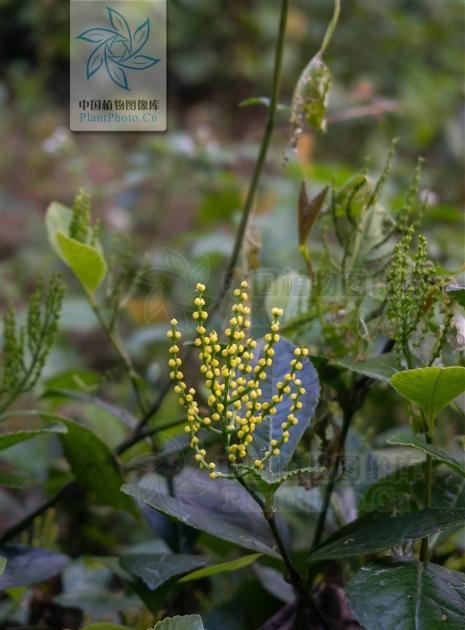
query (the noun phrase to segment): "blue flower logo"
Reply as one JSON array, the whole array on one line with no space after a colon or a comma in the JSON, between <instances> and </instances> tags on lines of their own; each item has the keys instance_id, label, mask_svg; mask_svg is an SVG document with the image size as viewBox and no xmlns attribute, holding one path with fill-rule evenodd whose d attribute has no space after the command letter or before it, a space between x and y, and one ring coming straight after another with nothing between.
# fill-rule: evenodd
<instances>
[{"instance_id":1,"label":"blue flower logo","mask_svg":"<svg viewBox=\"0 0 465 630\"><path fill-rule=\"evenodd\" d=\"M104 66L111 80L117 85L130 92L126 70L144 70L158 63L159 59L140 53L148 41L150 33L150 22L148 18L132 32L125 17L113 8L106 7L111 28L102 27L92 28L82 32L76 38L96 45L87 60L86 75L87 81Z\"/></svg>"}]
</instances>

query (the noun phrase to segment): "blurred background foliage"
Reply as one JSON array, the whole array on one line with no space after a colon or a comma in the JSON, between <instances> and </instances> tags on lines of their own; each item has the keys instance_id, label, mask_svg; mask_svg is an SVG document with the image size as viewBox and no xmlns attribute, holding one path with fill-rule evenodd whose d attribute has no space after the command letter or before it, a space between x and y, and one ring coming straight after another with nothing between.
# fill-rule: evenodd
<instances>
[{"instance_id":1,"label":"blurred background foliage","mask_svg":"<svg viewBox=\"0 0 465 630\"><path fill-rule=\"evenodd\" d=\"M4 110L3 166L4 178L1 255L4 266L2 300L21 304L38 274L61 268L48 246L43 221L44 210L53 198L69 205L80 186L92 193L94 212L102 222L104 243L119 252L125 239L130 241L129 264L138 267L144 251L146 269L139 287L126 304L128 346L152 382L164 367L164 323L190 300L190 289L197 280L207 280L212 294L216 292L231 248L236 224L254 163L266 113L263 106L239 106L245 98L269 95L279 4L276 0L168 0L169 122L167 134L75 134L68 130L68 3L64 0L1 0L0 36L6 55L2 68L1 96ZM271 285L275 302L284 289L272 280L287 270L305 271L303 261L298 253L296 220L298 189L304 175L312 192L333 181L339 184L364 167L378 176L393 137L401 139L384 201L390 209L399 208L420 155L425 158L419 193L429 196L423 229L431 232L430 253L443 267L455 272L463 263L463 134L464 4L457 0L343 0L341 19L327 59L334 77L330 103L328 132L322 135L305 132L295 153L290 144L289 111L282 108L244 251L249 266L260 269L257 285L263 301ZM71 277L61 324L61 343L50 359L50 374L72 365L111 368L112 352L101 344L94 317ZM299 73L317 50L333 8L331 0L291 2L284 62L281 103L288 107Z\"/></svg>"}]
</instances>

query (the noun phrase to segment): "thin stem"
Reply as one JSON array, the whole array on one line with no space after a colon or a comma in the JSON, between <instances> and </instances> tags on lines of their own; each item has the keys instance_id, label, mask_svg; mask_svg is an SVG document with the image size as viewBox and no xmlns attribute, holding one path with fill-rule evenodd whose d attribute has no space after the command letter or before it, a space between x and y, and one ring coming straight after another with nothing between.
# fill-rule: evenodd
<instances>
[{"instance_id":1,"label":"thin stem","mask_svg":"<svg viewBox=\"0 0 465 630\"><path fill-rule=\"evenodd\" d=\"M322 44L320 50L320 54L323 55L326 51L329 45L333 35L339 19L340 11L340 0L335 0L333 15L329 24L328 25Z\"/></svg>"},{"instance_id":2,"label":"thin stem","mask_svg":"<svg viewBox=\"0 0 465 630\"><path fill-rule=\"evenodd\" d=\"M362 406L366 395L370 387L376 381L367 377L361 377L354 386L351 398L344 406L343 424L339 438L336 458L330 473L330 477L324 494L322 509L319 515L311 547L312 551L319 544L324 531L327 515L338 474L340 465L344 456L345 444L352 420L355 414ZM380 354L386 354L392 350L395 342L389 339L385 343Z\"/></svg>"},{"instance_id":3,"label":"thin stem","mask_svg":"<svg viewBox=\"0 0 465 630\"><path fill-rule=\"evenodd\" d=\"M311 547L312 550L319 545L325 528L326 520L332 496L338 476L339 470L344 454L346 440L354 413L350 410L346 410L344 414L343 424L339 438L336 458L330 472L330 476L325 491L322 508L319 514Z\"/></svg>"},{"instance_id":4,"label":"thin stem","mask_svg":"<svg viewBox=\"0 0 465 630\"><path fill-rule=\"evenodd\" d=\"M248 485L240 475L236 475L237 480L260 507L271 531L283 561L288 573L289 578L296 592L314 614L324 629L325 630L331 630L318 608L311 595L308 591L305 585L302 577L289 555L280 533L277 525L273 508L262 500L260 496L251 488Z\"/></svg>"},{"instance_id":5,"label":"thin stem","mask_svg":"<svg viewBox=\"0 0 465 630\"><path fill-rule=\"evenodd\" d=\"M425 507L430 508L432 504L432 490L433 468L433 461L431 456L427 454L425 464ZM426 536L421 540L420 555L420 561L425 562L429 561L429 552L428 537ZM432 444L432 439L429 431L425 431L425 437L427 444Z\"/></svg>"},{"instance_id":6,"label":"thin stem","mask_svg":"<svg viewBox=\"0 0 465 630\"><path fill-rule=\"evenodd\" d=\"M98 304L93 296L88 295L88 301L98 320L101 326L105 332L111 344L123 363L130 379L133 390L136 397L139 409L141 413L145 413L145 407L139 385L139 377L134 367L130 357L112 328L105 320Z\"/></svg>"},{"instance_id":7,"label":"thin stem","mask_svg":"<svg viewBox=\"0 0 465 630\"><path fill-rule=\"evenodd\" d=\"M288 11L289 0L282 0L279 30L275 53L274 68L271 99L268 112L268 117L258 154L253 175L249 187L235 241L232 253L226 271L222 289L219 298L218 302L220 302L226 293L232 280L239 256L244 238L250 214L253 206L258 185L261 177L274 128L280 90L282 63Z\"/></svg>"}]
</instances>

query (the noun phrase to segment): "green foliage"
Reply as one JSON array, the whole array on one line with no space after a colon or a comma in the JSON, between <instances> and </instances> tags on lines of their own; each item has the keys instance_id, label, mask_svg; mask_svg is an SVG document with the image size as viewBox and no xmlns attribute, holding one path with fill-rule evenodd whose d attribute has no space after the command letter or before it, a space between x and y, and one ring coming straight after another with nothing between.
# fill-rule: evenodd
<instances>
[{"instance_id":1,"label":"green foliage","mask_svg":"<svg viewBox=\"0 0 465 630\"><path fill-rule=\"evenodd\" d=\"M279 29L275 3L236 3L233 9L172 0L173 21L180 24L170 41L174 89L190 123L183 130L133 144L129 138L88 138L95 164L82 159L80 139L59 128L50 140L42 137L55 111L30 127L26 116L17 117L33 138L23 171L37 177L33 198L67 198L77 181L91 180L106 196L102 217L130 236L121 244L103 251L88 194L81 189L70 208L53 201L46 213L50 246L78 280L84 297L67 300L65 322L36 411L5 413L18 396L37 385L56 332L61 299L49 300L50 287L33 294L23 325L11 308L5 313L1 395L0 475L6 506L0 552L0 626L84 626L90 630L145 630L154 624L160 630L313 626L327 629L360 623L368 630L462 627L463 592L463 565L459 529L465 521L465 471L450 437L463 433L461 403L448 404L465 390L463 356L452 341L452 320L461 337L463 294L461 260L455 146L459 93L441 73L458 71L458 56L450 44L460 31L457 7L444 12L439 3L355 3L344 16L329 58L329 44L339 18L339 0L320 47L331 4L282 2ZM17 37L26 44L22 63L38 66L29 80L22 66L7 70L6 88L27 103L53 50L44 5L6 2L8 15L19 16L26 30L41 16L32 54L30 37ZM19 303L15 269L21 265L20 283L30 282L30 270L49 262L32 247L24 263L22 250L7 263L7 292ZM242 105L265 105L266 125L260 134L261 109L235 109L251 79L268 75L272 40L277 41L271 90L259 80L253 91L273 96L244 99ZM272 126L290 116L296 134L283 168ZM395 435L406 420L394 388L418 409L413 428L424 435ZM386 139L398 134L404 139L394 164L394 143L382 165ZM228 316L226 285L237 278L236 303ZM420 182L422 159L409 176L417 151L428 157L425 184ZM169 364L166 370L166 323L172 315ZM207 278L209 287L198 285L193 314L189 297L197 280ZM309 50L317 51L293 86ZM199 100L198 112L188 107L191 91ZM221 94L221 118L214 116L217 94ZM374 159L356 172L367 151ZM141 248L149 248L143 267L138 261ZM200 123L204 106L210 124ZM12 182L24 181L14 168ZM203 615L176 615L200 609ZM441 410L444 423L432 422ZM62 135L61 147L48 152ZM399 55L408 40L409 55ZM434 63L424 62L434 48Z\"/></svg>"},{"instance_id":2,"label":"green foliage","mask_svg":"<svg viewBox=\"0 0 465 630\"><path fill-rule=\"evenodd\" d=\"M391 377L391 385L405 398L416 405L425 415L431 428L434 420L442 409L465 391L465 368L460 366L452 366L444 368L428 367L400 372Z\"/></svg>"},{"instance_id":3,"label":"green foliage","mask_svg":"<svg viewBox=\"0 0 465 630\"><path fill-rule=\"evenodd\" d=\"M414 448L427 454L437 461L447 466L462 477L465 477L465 468L462 463L444 451L435 447L416 436L412 435L400 435L389 439L388 442L393 445L406 446Z\"/></svg>"},{"instance_id":4,"label":"green foliage","mask_svg":"<svg viewBox=\"0 0 465 630\"><path fill-rule=\"evenodd\" d=\"M323 560L344 558L361 555L380 552L421 538L430 534L439 532L450 527L459 527L465 523L465 510L459 510L442 511L435 509L425 509L414 512L406 513L396 516L390 516L383 513L372 512L352 522L338 530L328 538L310 554L309 561L314 562Z\"/></svg>"},{"instance_id":5,"label":"green foliage","mask_svg":"<svg viewBox=\"0 0 465 630\"><path fill-rule=\"evenodd\" d=\"M262 554L250 554L237 559L220 563L196 570L177 581L183 583L189 582L222 573L236 571L249 566L261 557Z\"/></svg>"},{"instance_id":6,"label":"green foliage","mask_svg":"<svg viewBox=\"0 0 465 630\"><path fill-rule=\"evenodd\" d=\"M1 362L0 389L0 411L4 412L20 395L31 390L38 381L56 336L61 311L64 289L60 276L54 275L46 287L40 281L36 290L30 297L26 320L24 324L18 324L16 313L11 306L7 308L3 320L3 349Z\"/></svg>"},{"instance_id":7,"label":"green foliage","mask_svg":"<svg viewBox=\"0 0 465 630\"><path fill-rule=\"evenodd\" d=\"M465 604L465 581L463 573L447 570L435 564L425 564L413 561L396 561L392 559L384 559L364 567L357 572L348 585L347 592L349 605L359 621L368 630L419 630L423 628L438 628L445 627L459 630L463 625L463 611Z\"/></svg>"},{"instance_id":8,"label":"green foliage","mask_svg":"<svg viewBox=\"0 0 465 630\"><path fill-rule=\"evenodd\" d=\"M117 509L127 511L134 515L138 513L132 501L119 490L124 480L116 461L108 446L89 429L71 420L61 417L57 417L58 421L63 423L67 429L66 433L60 436L63 446L65 455L69 462L76 479L95 496L98 501L105 505L110 505Z\"/></svg>"}]
</instances>

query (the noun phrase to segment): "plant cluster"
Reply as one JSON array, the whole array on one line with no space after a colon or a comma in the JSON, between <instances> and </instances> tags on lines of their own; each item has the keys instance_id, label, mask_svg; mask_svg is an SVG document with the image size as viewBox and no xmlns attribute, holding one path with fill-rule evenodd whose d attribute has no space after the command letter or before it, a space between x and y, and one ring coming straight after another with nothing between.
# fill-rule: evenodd
<instances>
[{"instance_id":1,"label":"plant cluster","mask_svg":"<svg viewBox=\"0 0 465 630\"><path fill-rule=\"evenodd\" d=\"M289 442L289 430L298 424L296 413L303 405L301 398L306 392L299 375L303 368L303 362L309 354L308 348L295 348L287 373L275 384L269 400L263 401L262 382L272 370L276 344L280 341L280 320L282 309L272 308L270 331L265 334L260 345L247 333L251 326L246 280L240 287L233 292L238 301L232 307L232 316L224 333L225 343L215 330L208 332L205 326L208 314L204 297L207 286L199 282L196 287L197 295L194 301L195 309L192 315L197 324L194 345L199 348L200 371L204 376L204 385L208 392L208 414L203 416L200 412L195 388L187 386L184 380L179 344L182 336L177 327L178 321L173 318L168 336L174 342L170 349L170 376L175 384L174 390L179 396L179 403L185 408L188 422L184 430L192 436L190 444L196 453L195 458L202 468L210 469L210 478L231 476L216 470L216 463L206 461L206 450L200 447L198 434L201 428L220 433L223 439L228 461L234 465L246 460L257 427L276 416L278 407L287 396L292 402L288 413L280 425L280 433L270 440L269 447L253 461L254 467L261 471L271 457L280 455L280 447Z\"/></svg>"}]
</instances>

